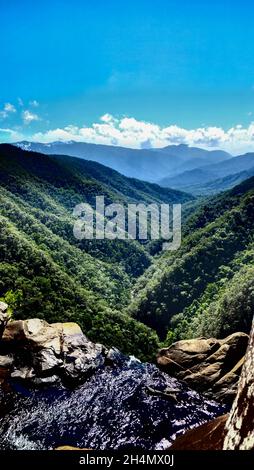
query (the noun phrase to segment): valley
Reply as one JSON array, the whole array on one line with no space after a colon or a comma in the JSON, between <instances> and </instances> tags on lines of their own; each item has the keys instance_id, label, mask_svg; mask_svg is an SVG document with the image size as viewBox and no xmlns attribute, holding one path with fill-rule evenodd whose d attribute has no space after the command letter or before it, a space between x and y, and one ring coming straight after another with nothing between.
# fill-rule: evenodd
<instances>
[{"instance_id":1,"label":"valley","mask_svg":"<svg viewBox=\"0 0 254 470\"><path fill-rule=\"evenodd\" d=\"M228 410L236 393L253 316L254 300L254 247L253 243L254 199L254 176L229 189L211 197L198 197L183 191L127 177L99 163L65 155L47 155L4 144L0 146L0 291L2 318L9 316L3 327L3 337L0 341L0 380L11 383L12 393L1 392L4 406L14 407L14 412L3 417L2 425L9 430L2 443L5 449L49 449L58 445L88 446L104 449L107 441L113 449L137 445L144 449L165 448L190 427L196 427ZM161 250L161 240L77 240L73 235L73 206L85 202L96 208L96 195L103 195L107 203L181 204L183 218L181 247L173 252ZM45 416L37 430L27 422L28 432L24 434L23 427L26 420L23 410L29 409L31 422L38 422L38 416ZM71 404L76 404L71 426L65 414ZM94 415L100 401L101 423L94 423ZM108 414L115 402L119 405L109 421ZM83 414L90 425L81 431ZM88 398L89 406L85 412L84 393ZM54 409L53 422L46 410ZM115 419L119 423L118 432L113 431ZM56 424L64 431L60 440ZM134 427L125 431L129 419ZM126 396L131 405L125 409ZM147 419L152 412L152 424ZM93 397L93 407L88 397ZM215 393L218 402L213 401Z\"/></svg>"}]
</instances>

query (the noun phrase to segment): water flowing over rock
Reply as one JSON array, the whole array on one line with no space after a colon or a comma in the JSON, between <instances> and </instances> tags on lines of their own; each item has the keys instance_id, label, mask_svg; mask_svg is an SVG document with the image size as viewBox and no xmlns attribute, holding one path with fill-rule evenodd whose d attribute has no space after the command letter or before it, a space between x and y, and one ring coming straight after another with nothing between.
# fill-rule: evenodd
<instances>
[{"instance_id":1,"label":"water flowing over rock","mask_svg":"<svg viewBox=\"0 0 254 470\"><path fill-rule=\"evenodd\" d=\"M235 400L228 420L225 429L226 433L224 443L224 450L254 450L254 322L253 324L250 339L241 376L239 383L237 395Z\"/></svg>"},{"instance_id":2,"label":"water flowing over rock","mask_svg":"<svg viewBox=\"0 0 254 470\"><path fill-rule=\"evenodd\" d=\"M185 381L189 386L210 396L228 403L232 403L237 391L238 382L248 342L248 334L237 332L222 340L201 338L179 341L173 344L168 348L161 349L157 357L157 363L161 369L178 378Z\"/></svg>"},{"instance_id":3,"label":"water flowing over rock","mask_svg":"<svg viewBox=\"0 0 254 470\"><path fill-rule=\"evenodd\" d=\"M224 412L216 402L207 400L176 380L159 371L155 365L145 364L126 358L119 353L118 364L114 366L105 366L100 368L82 384L72 389L57 387L36 390L13 383L12 386L17 392L3 395L0 401L1 409L9 411L0 419L0 449L49 449L68 444L75 447L102 449L125 449L133 447L143 449L161 449L169 446L176 436ZM168 388L177 390L177 400L162 396L163 392ZM148 387L162 392L160 396L149 394Z\"/></svg>"}]
</instances>

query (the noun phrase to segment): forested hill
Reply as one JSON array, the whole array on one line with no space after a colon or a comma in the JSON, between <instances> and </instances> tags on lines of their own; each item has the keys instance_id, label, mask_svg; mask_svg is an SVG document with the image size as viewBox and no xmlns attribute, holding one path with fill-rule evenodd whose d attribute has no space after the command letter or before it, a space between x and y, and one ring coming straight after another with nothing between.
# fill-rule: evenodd
<instances>
[{"instance_id":1,"label":"forested hill","mask_svg":"<svg viewBox=\"0 0 254 470\"><path fill-rule=\"evenodd\" d=\"M135 277L141 274L151 263L151 257L140 243L133 241L88 240L79 242L73 237L73 225L72 210L77 203L86 202L93 204L96 195L105 195L105 203L116 202L183 202L193 199L189 195L125 177L99 164L62 156L50 156L24 151L10 145L0 145L0 297L5 298L11 304L15 318L36 317L44 318L50 322L71 320L79 322L83 329L93 340L120 347L126 352L134 352L140 357L148 357L156 349L157 343L156 335L145 326L123 313L124 308L129 301L130 289Z\"/></svg>"},{"instance_id":2,"label":"forested hill","mask_svg":"<svg viewBox=\"0 0 254 470\"><path fill-rule=\"evenodd\" d=\"M134 317L154 328L163 339L168 332L168 341L187 337L208 336L223 337L235 331L242 331L249 332L254 309L254 178L250 178L231 190L212 199L201 207L190 219L184 229L185 233L181 248L175 253L166 252L160 257L156 261L138 281L135 287L132 304L130 310Z\"/></svg>"},{"instance_id":3,"label":"forested hill","mask_svg":"<svg viewBox=\"0 0 254 470\"><path fill-rule=\"evenodd\" d=\"M6 174L13 174L17 175L21 172L23 176L41 178L43 182L51 184L56 188L61 188L68 191L70 196L71 190L75 191L76 196L76 200L80 200L81 195L83 203L85 201L93 204L95 195L104 195L106 202L139 202L150 203L154 202L163 203L182 203L193 200L194 197L186 193L176 190L172 190L168 188L163 188L156 184L143 181L133 178L128 178L113 170L99 163L63 155L49 155L41 154L36 152L26 151L14 146L6 144L0 144L0 163L3 170L1 181L4 183ZM73 203L69 197L69 205ZM67 199L64 203L68 204Z\"/></svg>"}]
</instances>

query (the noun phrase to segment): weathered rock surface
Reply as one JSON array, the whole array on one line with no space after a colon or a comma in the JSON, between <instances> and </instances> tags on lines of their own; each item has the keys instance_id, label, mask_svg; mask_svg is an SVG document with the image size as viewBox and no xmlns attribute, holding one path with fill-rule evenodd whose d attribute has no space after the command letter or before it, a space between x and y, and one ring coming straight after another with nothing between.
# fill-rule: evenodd
<instances>
[{"instance_id":1,"label":"weathered rock surface","mask_svg":"<svg viewBox=\"0 0 254 470\"><path fill-rule=\"evenodd\" d=\"M179 341L173 344L168 348L164 348L159 351L157 358L157 363L161 369L178 378L185 381L191 387L195 389L225 402L231 403L235 396L237 391L237 386L248 342L248 335L240 332L233 334L222 340L201 338Z\"/></svg>"},{"instance_id":2,"label":"weathered rock surface","mask_svg":"<svg viewBox=\"0 0 254 470\"><path fill-rule=\"evenodd\" d=\"M54 383L61 380L79 380L88 375L104 363L107 352L105 348L99 344L95 344L88 340L76 323L63 323L48 324L46 321L38 319L30 319L28 320L10 321L5 328L2 337L0 344L0 367L8 370L10 375L13 379L28 380L38 385Z\"/></svg>"},{"instance_id":3,"label":"weathered rock surface","mask_svg":"<svg viewBox=\"0 0 254 470\"><path fill-rule=\"evenodd\" d=\"M238 387L237 395L234 402L227 422L225 428L226 433L223 448L225 450L254 450L254 322L253 324L250 339Z\"/></svg>"}]
</instances>

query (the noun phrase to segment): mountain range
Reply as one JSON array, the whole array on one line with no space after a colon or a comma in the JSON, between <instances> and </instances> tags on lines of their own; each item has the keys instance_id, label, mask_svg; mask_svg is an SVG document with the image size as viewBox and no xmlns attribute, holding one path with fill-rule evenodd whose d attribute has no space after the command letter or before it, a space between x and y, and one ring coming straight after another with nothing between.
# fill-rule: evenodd
<instances>
[{"instance_id":1,"label":"mountain range","mask_svg":"<svg viewBox=\"0 0 254 470\"><path fill-rule=\"evenodd\" d=\"M178 145L171 145L163 148L153 149L133 149L114 146L92 144L80 142L56 142L44 144L40 143L23 141L15 144L23 149L48 154L62 154L80 158L97 162L116 170L126 176L154 182L158 182L164 177L171 177L184 171L200 168L209 164L222 162L231 158L231 155L223 151L218 150L212 151L203 150L199 148L190 147L182 144Z\"/></svg>"},{"instance_id":2,"label":"mountain range","mask_svg":"<svg viewBox=\"0 0 254 470\"><path fill-rule=\"evenodd\" d=\"M165 187L169 187L176 188L196 194L205 194L216 193L227 189L246 179L254 174L254 153L249 153L242 155L201 167L196 168L191 170L187 170L172 177L166 177L160 180L159 184Z\"/></svg>"},{"instance_id":3,"label":"mountain range","mask_svg":"<svg viewBox=\"0 0 254 470\"><path fill-rule=\"evenodd\" d=\"M114 146L91 144L80 142L66 142L40 143L23 141L16 144L20 148L31 151L35 151L45 154L64 154L100 163L117 171L124 175L156 183L163 187L178 189L196 195L204 195L215 194L233 187L254 174L254 153L232 157L229 153L218 150L210 151L182 144L178 145L171 145L163 148L143 149L133 149Z\"/></svg>"}]
</instances>

